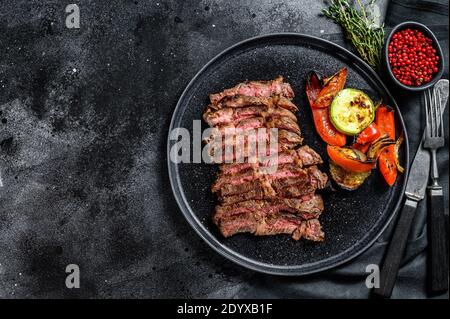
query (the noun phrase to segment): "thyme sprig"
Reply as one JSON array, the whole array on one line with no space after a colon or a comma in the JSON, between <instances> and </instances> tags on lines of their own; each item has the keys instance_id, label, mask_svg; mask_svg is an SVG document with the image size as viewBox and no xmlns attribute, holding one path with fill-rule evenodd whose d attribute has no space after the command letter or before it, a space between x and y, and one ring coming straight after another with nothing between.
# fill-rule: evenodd
<instances>
[{"instance_id":1,"label":"thyme sprig","mask_svg":"<svg viewBox=\"0 0 450 319\"><path fill-rule=\"evenodd\" d=\"M361 0L357 0L360 9L354 7L346 0L331 0L329 7L322 11L325 16L333 20L343 28L347 38L352 44L362 59L366 61L369 65L375 69L379 68L381 59L385 33L384 29L384 25L376 26L374 18L367 14L367 13L360 1Z\"/></svg>"}]
</instances>

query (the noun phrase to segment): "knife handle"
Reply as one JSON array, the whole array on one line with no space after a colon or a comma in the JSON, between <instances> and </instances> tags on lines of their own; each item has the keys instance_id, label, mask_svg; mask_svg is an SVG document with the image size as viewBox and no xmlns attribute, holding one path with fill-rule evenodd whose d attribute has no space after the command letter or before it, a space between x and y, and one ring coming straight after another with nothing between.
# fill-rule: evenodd
<instances>
[{"instance_id":1,"label":"knife handle","mask_svg":"<svg viewBox=\"0 0 450 319\"><path fill-rule=\"evenodd\" d=\"M417 207L417 202L407 198L400 213L397 224L395 228L393 236L391 240L384 260L382 266L380 274L380 287L374 289L374 293L385 298L390 298L396 279L397 275L404 253L415 211Z\"/></svg>"},{"instance_id":2,"label":"knife handle","mask_svg":"<svg viewBox=\"0 0 450 319\"><path fill-rule=\"evenodd\" d=\"M430 208L431 209L430 216L431 264L431 288L433 293L448 291L448 264L447 249L446 245L447 239L445 226L444 203L442 187L438 186L433 186L429 188Z\"/></svg>"}]
</instances>

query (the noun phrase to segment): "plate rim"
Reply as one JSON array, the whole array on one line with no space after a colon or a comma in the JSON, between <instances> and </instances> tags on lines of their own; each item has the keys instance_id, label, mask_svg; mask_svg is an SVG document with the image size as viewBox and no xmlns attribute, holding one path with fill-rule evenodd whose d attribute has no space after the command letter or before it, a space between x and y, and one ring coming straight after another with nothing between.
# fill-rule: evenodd
<instances>
[{"instance_id":1,"label":"plate rim","mask_svg":"<svg viewBox=\"0 0 450 319\"><path fill-rule=\"evenodd\" d=\"M289 276L301 276L321 272L341 265L357 257L370 248L392 222L398 211L403 199L409 174L410 163L409 162L409 138L401 111L397 103L387 87L378 74L363 60L347 49L331 41L307 34L291 32L279 32L260 35L242 40L224 49L207 62L194 76L186 86L179 98L173 111L169 127L167 139L167 161L170 185L178 207L189 224L202 239L217 253L238 265L258 272L272 275ZM249 258L237 252L221 243L207 230L188 205L183 190L182 186L179 182L178 165L174 163L170 160L170 152L171 144L170 133L173 129L176 116L180 111L182 102L190 89L201 75L207 69L220 58L236 48L251 42L261 40L265 38L280 38L282 37L290 37L308 39L315 41L321 42L336 49L344 52L344 54L355 60L363 66L364 72L370 73L385 91L396 108L400 122L404 135L405 159L405 171L403 184L401 188L401 192L393 210L385 223L367 244L348 256L337 261L329 260L338 257L341 254L345 253L348 249L337 255L318 261L306 264L291 266L276 265L262 262ZM327 265L320 265L328 260ZM307 265L309 269L304 269Z\"/></svg>"}]
</instances>

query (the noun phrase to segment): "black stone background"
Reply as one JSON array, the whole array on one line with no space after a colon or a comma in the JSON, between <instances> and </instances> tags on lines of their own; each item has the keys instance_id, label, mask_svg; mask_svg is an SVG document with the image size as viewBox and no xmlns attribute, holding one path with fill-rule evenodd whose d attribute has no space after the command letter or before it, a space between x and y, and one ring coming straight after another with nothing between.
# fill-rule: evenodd
<instances>
[{"instance_id":1,"label":"black stone background","mask_svg":"<svg viewBox=\"0 0 450 319\"><path fill-rule=\"evenodd\" d=\"M317 15L325 4L315 0L263 1L169 0L103 1L81 0L76 2L81 8L81 29L66 29L64 9L68 1L28 1L0 0L0 177L3 185L0 189L0 298L118 297L210 297L332 297L351 298L366 297L368 293L364 285L364 269L351 264L337 271L301 278L280 278L259 274L235 265L213 252L190 228L179 211L171 193L166 164L166 141L169 122L177 100L187 83L202 66L223 49L245 38L268 33L287 31L300 32L341 41L340 29L330 21ZM394 292L394 296L423 297L423 270L420 274L404 272L406 280L421 278L404 292ZM65 288L65 266L73 262L81 268L81 289ZM411 112L405 117L417 122Z\"/></svg>"}]
</instances>

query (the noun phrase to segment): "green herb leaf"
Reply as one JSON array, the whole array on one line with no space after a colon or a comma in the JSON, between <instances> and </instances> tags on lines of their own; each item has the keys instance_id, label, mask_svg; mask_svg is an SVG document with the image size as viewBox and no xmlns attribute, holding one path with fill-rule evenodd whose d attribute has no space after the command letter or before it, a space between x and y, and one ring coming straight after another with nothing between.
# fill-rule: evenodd
<instances>
[{"instance_id":1,"label":"green herb leaf","mask_svg":"<svg viewBox=\"0 0 450 319\"><path fill-rule=\"evenodd\" d=\"M367 13L360 1L358 0L359 10L351 5L347 0L331 0L329 7L322 11L325 16L333 20L343 28L347 38L355 48L360 57L368 63L372 67L376 69L379 68L381 59L385 33L383 25L379 27L375 26L374 20ZM373 5L373 0L369 5Z\"/></svg>"}]
</instances>

